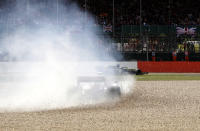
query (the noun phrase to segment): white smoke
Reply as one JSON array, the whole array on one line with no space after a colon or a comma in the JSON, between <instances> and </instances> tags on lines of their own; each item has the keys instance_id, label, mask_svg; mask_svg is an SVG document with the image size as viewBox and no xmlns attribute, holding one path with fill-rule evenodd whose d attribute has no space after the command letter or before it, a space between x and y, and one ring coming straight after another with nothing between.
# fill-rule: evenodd
<instances>
[{"instance_id":1,"label":"white smoke","mask_svg":"<svg viewBox=\"0 0 200 131\"><path fill-rule=\"evenodd\" d=\"M86 23L85 13L80 10L75 4L64 5L64 3L56 1L46 0L46 2L32 2L27 5L27 1L17 0L17 2L13 5L11 10L4 15L15 17L15 19L7 23L9 29L2 36L0 48L5 54L4 59L11 62L5 63L1 70L0 80L0 111L25 111L64 108L74 106L79 106L87 104L91 104L89 99L83 99L80 90L75 90L77 85L77 77L82 73L87 75L96 72L96 65L91 62L86 62L87 64L83 64L83 61L98 61L103 58L105 59L114 61L114 58L106 52L106 41L104 45L99 45L97 41L102 41L97 34L97 28L95 28L93 18L87 13L87 21ZM126 83L123 84L125 88L124 92L130 92L134 81L133 77L127 77ZM93 101L92 105L97 103L100 101ZM105 101L103 98L100 102Z\"/></svg>"}]
</instances>

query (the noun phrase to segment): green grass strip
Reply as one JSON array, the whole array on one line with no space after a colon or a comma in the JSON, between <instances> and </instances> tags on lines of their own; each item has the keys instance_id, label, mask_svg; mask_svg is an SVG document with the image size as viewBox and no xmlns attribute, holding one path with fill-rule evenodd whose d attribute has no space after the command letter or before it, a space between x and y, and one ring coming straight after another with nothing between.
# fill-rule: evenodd
<instances>
[{"instance_id":1,"label":"green grass strip","mask_svg":"<svg viewBox=\"0 0 200 131\"><path fill-rule=\"evenodd\" d=\"M198 74L179 74L181 75L177 74L148 74L146 75L137 75L136 78L137 81L166 81L181 80L200 80L200 74L196 75Z\"/></svg>"}]
</instances>

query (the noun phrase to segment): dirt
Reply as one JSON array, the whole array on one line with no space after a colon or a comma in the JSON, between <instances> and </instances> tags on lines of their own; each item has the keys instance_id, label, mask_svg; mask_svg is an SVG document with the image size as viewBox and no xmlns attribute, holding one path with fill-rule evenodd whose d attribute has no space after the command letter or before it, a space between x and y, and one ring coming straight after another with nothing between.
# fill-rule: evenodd
<instances>
[{"instance_id":1,"label":"dirt","mask_svg":"<svg viewBox=\"0 0 200 131\"><path fill-rule=\"evenodd\" d=\"M56 131L70 130L74 131L77 130L90 131L106 130L110 131L125 130L153 130L151 131L160 130L187 130L200 130L200 81L138 81L135 88L133 92L130 96L123 97L120 102L113 104L107 103L109 104L100 105L92 107L89 107L62 109L47 111L34 112L6 113L0 113L0 131L27 131L31 130L40 131L40 130L45 131L49 130Z\"/></svg>"}]
</instances>

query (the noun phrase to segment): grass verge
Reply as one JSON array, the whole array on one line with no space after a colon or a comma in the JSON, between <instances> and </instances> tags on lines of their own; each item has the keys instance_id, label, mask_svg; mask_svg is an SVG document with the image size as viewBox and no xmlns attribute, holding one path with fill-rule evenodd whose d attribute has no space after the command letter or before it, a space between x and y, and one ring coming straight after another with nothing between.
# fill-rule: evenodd
<instances>
[{"instance_id":1,"label":"grass verge","mask_svg":"<svg viewBox=\"0 0 200 131\"><path fill-rule=\"evenodd\" d=\"M157 73L159 74L154 74L138 75L136 76L136 80L139 81L166 81L181 80L200 80L200 74L166 74L168 73L164 74L163 73L161 74Z\"/></svg>"}]
</instances>

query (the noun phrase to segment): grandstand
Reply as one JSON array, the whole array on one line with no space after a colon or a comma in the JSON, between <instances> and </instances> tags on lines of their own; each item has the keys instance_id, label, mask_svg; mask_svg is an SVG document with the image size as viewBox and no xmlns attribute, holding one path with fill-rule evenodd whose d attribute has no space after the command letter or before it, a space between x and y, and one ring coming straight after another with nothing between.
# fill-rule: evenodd
<instances>
[{"instance_id":1,"label":"grandstand","mask_svg":"<svg viewBox=\"0 0 200 131\"><path fill-rule=\"evenodd\" d=\"M84 12L88 12L92 14L95 19L95 25L88 25L88 27L94 26L99 28L98 33L99 37L107 40L110 45L109 51L117 50L117 51L122 53L124 57L116 58L119 60L143 60L152 61L152 54L155 54L156 58L155 61L171 61L173 57L173 53L176 52L177 60L180 61L185 61L185 54L188 54L190 61L196 61L200 60L200 20L199 9L197 5L199 5L198 1L185 0L185 4L182 4L181 0L174 1L174 0L161 1L147 0L149 1L126 0L122 1L116 0L109 1L93 0L76 0L79 6ZM23 25L30 21L21 20L14 16L4 15L5 7L7 12L13 3L14 5L16 0L6 0L0 2L0 21L1 25L6 25L0 27L1 32L7 33L20 24ZM58 19L55 21L55 25L62 21L65 16L61 14L62 10L59 6L56 14ZM46 0L39 0L44 3L48 9L48 11L51 10L51 5L48 3L53 3ZM67 4L75 2L71 0L57 0L53 2L64 2L67 6ZM28 12L28 6L32 2L29 0L25 1L27 6L23 8ZM88 17L86 16L82 16L83 19ZM106 38L110 38L111 36L112 40Z\"/></svg>"},{"instance_id":2,"label":"grandstand","mask_svg":"<svg viewBox=\"0 0 200 131\"><path fill-rule=\"evenodd\" d=\"M116 0L111 1L89 0L79 2L83 9L87 3L86 9L95 15L96 19L96 23L104 26L110 24L114 25L113 31L109 33L105 33L104 36L108 35L112 36L116 44L115 45L116 49L124 54L124 58L127 60L152 60L152 52L155 52L156 56L156 61L168 61L172 60L172 53L176 51L178 61L185 61L185 52L187 52L191 61L196 61L200 60L200 47L199 43L200 39L200 20L199 9L197 5L200 4L196 1L192 1L186 0L183 5L181 0L173 1L174 0L163 1L156 1L152 0L144 1L140 0L140 1L135 0L135 1L126 0L122 1Z\"/></svg>"}]
</instances>

